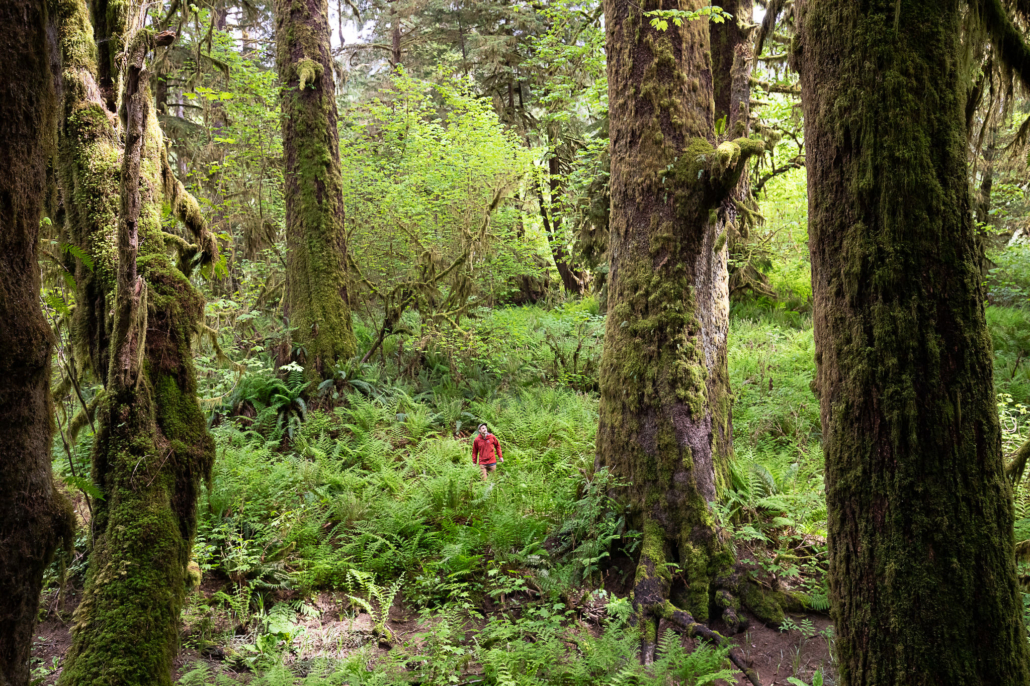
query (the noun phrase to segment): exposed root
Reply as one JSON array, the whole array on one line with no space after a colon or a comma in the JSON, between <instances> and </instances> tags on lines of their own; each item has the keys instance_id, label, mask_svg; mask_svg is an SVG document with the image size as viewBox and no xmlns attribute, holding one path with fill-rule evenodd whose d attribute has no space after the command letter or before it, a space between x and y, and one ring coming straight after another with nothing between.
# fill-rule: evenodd
<instances>
[{"instance_id":1,"label":"exposed root","mask_svg":"<svg viewBox=\"0 0 1030 686\"><path fill-rule=\"evenodd\" d=\"M657 644L657 629L661 619L671 620L680 631L690 637L699 637L721 647L730 646L729 656L734 665L742 672L753 686L762 686L757 673L749 667L739 649L731 644L727 638L695 619L693 615L675 606L670 600L672 575L667 564L665 539L663 530L652 522L645 522L644 533L632 597L635 614L632 623L641 633L641 659L644 665L653 663ZM747 622L738 615L739 604L733 592L748 588L747 572L738 566L733 566L729 573L712 580L716 588L714 605L722 609L722 615L731 631L739 631Z\"/></svg>"},{"instance_id":2,"label":"exposed root","mask_svg":"<svg viewBox=\"0 0 1030 686\"><path fill-rule=\"evenodd\" d=\"M682 630L688 637L700 637L718 646L731 645L727 638L698 622L688 613L677 608L667 601L665 608L666 617ZM748 666L739 648L735 646L729 650L729 656L734 665L743 673L753 686L761 686L760 680L756 672Z\"/></svg>"}]
</instances>

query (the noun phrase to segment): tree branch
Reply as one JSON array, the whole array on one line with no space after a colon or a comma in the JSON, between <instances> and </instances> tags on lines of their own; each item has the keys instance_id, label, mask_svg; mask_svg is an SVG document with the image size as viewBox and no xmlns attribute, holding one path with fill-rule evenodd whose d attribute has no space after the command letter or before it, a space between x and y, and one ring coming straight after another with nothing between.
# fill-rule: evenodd
<instances>
[{"instance_id":1,"label":"tree branch","mask_svg":"<svg viewBox=\"0 0 1030 686\"><path fill-rule=\"evenodd\" d=\"M1016 28L1000 0L983 0L981 8L983 21L989 35L992 44L1004 64L1015 73L1025 87L1030 87L1030 49L1024 41L1021 32Z\"/></svg>"}]
</instances>

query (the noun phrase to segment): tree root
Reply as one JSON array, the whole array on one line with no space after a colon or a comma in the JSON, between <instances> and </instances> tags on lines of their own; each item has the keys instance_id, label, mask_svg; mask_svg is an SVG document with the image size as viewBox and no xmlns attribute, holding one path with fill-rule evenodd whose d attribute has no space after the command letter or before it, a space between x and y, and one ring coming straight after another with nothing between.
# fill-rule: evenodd
<instances>
[{"instance_id":1,"label":"tree root","mask_svg":"<svg viewBox=\"0 0 1030 686\"><path fill-rule=\"evenodd\" d=\"M654 663L658 624L662 618L672 621L680 631L690 637L699 637L719 646L732 646L727 638L695 619L691 613L680 609L670 600L672 575L667 565L667 553L663 531L652 522L645 522L643 539L632 596L634 615L632 623L641 633L641 658L644 665ZM734 564L727 572L713 580L715 588L715 605L722 608L722 613L732 631L741 629L745 623L737 613L738 604L733 591L747 590L746 571ZM730 647L729 656L734 665L741 670L753 686L762 686L757 673L747 665L738 648Z\"/></svg>"},{"instance_id":2,"label":"tree root","mask_svg":"<svg viewBox=\"0 0 1030 686\"><path fill-rule=\"evenodd\" d=\"M700 637L718 646L732 645L727 638L698 622L688 613L673 606L671 602L666 601L665 610L665 616L676 625L689 637ZM745 676L753 686L762 686L756 671L747 665L739 647L733 646L729 652L729 657L732 662Z\"/></svg>"}]
</instances>

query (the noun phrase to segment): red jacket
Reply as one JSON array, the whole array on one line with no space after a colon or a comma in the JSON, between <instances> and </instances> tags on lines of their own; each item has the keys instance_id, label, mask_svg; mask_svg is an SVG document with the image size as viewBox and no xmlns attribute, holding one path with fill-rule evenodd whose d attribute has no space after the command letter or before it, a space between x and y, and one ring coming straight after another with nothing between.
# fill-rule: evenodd
<instances>
[{"instance_id":1,"label":"red jacket","mask_svg":"<svg viewBox=\"0 0 1030 686\"><path fill-rule=\"evenodd\" d=\"M477 435L473 443L473 456L475 464L480 465L488 465L495 464L498 458L503 458L499 442L497 438L492 434L488 434L485 438L481 435Z\"/></svg>"}]
</instances>

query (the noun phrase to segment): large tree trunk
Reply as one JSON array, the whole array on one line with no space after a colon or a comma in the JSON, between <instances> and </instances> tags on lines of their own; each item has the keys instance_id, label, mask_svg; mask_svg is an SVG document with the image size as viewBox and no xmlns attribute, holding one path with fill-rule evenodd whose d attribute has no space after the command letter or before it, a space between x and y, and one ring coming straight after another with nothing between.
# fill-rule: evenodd
<instances>
[{"instance_id":1,"label":"large tree trunk","mask_svg":"<svg viewBox=\"0 0 1030 686\"><path fill-rule=\"evenodd\" d=\"M712 4L720 7L733 17L721 23L710 23L715 121L725 119L727 136L732 138L749 135L750 81L753 62L752 31L753 0L716 0Z\"/></svg>"},{"instance_id":2,"label":"large tree trunk","mask_svg":"<svg viewBox=\"0 0 1030 686\"><path fill-rule=\"evenodd\" d=\"M327 0L275 0L277 65L282 86L283 141L285 160L285 187L287 255L287 312L295 331L295 344L305 350L304 362L310 374L330 375L334 365L356 354L347 290L346 247L335 90L329 40Z\"/></svg>"},{"instance_id":3,"label":"large tree trunk","mask_svg":"<svg viewBox=\"0 0 1030 686\"><path fill-rule=\"evenodd\" d=\"M718 534L708 503L715 500L725 479L730 439L730 399L726 352L728 297L725 276L725 240L716 211L737 183L746 158L765 149L760 141L741 139L715 146L711 58L707 22L689 22L663 33L651 27L643 12L663 7L659 0L643 2L605 1L610 99L611 168L611 262L607 324L601 372L601 400L596 467L606 466L631 484L628 494L644 536L634 590L634 603L642 631L645 659L653 649L657 619L675 614L669 600L671 576L666 562L677 562L687 579L686 609L701 622L708 618L714 580L733 566L732 549ZM681 0L679 9L696 9L705 4L699 0Z\"/></svg>"},{"instance_id":4,"label":"large tree trunk","mask_svg":"<svg viewBox=\"0 0 1030 686\"><path fill-rule=\"evenodd\" d=\"M968 183L960 24L964 10L959 0L821 0L802 3L798 51L805 115L816 352L826 464L832 610L842 686L893 684L962 686L1030 683L1030 667L1015 570L1011 494L1004 478L991 360Z\"/></svg>"},{"instance_id":5,"label":"large tree trunk","mask_svg":"<svg viewBox=\"0 0 1030 686\"><path fill-rule=\"evenodd\" d=\"M91 43L93 31L82 0L59 0L65 105L59 156L64 200L69 209L66 236L92 259L94 276L90 283L98 299L88 316L106 319L113 303L114 315L105 340L77 339L106 383L92 463L92 478L105 497L95 505L93 527L95 538L83 598L77 610L72 642L60 680L61 685L100 684L107 686L169 684L177 646L178 621L186 591L187 566L196 526L196 503L201 481L208 476L215 451L197 397L191 342L202 319L204 302L182 271L198 252L206 262L216 258L217 248L194 202L171 173L152 101L145 58L154 45L148 29L127 37L123 74L123 150L97 83ZM197 245L178 239L169 243L180 248L178 269L173 263L161 220L163 203L192 233ZM104 329L96 323L79 330ZM121 152L120 171L112 167ZM121 182L111 188L110 174ZM80 297L88 294L79 282Z\"/></svg>"},{"instance_id":6,"label":"large tree trunk","mask_svg":"<svg viewBox=\"0 0 1030 686\"><path fill-rule=\"evenodd\" d=\"M29 683L29 659L44 570L61 539L71 537L74 525L69 503L55 488L51 470L52 411L49 388L52 335L40 308L40 273L37 261L37 245L45 191L46 169L54 135L56 107L46 35L48 13L42 0L10 0L0 4L0 23L4 28L0 56L6 74L0 80L0 351L0 531L0 685L25 686Z\"/></svg>"}]
</instances>

